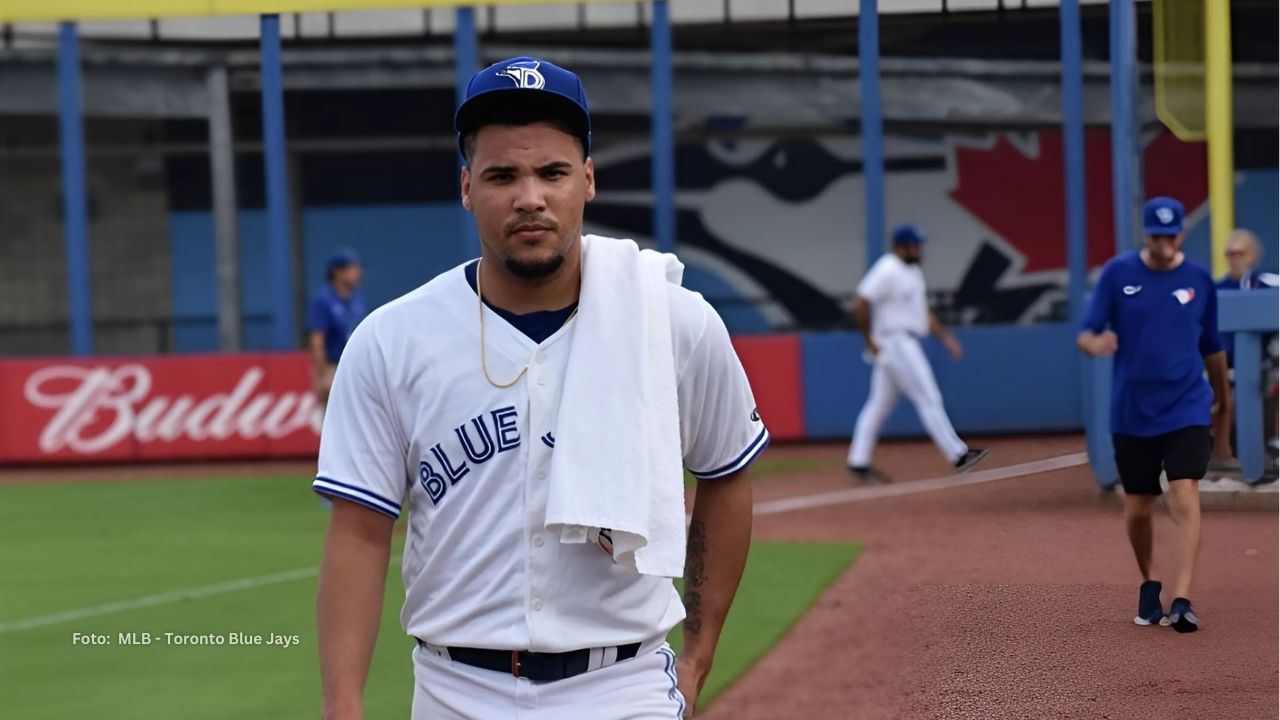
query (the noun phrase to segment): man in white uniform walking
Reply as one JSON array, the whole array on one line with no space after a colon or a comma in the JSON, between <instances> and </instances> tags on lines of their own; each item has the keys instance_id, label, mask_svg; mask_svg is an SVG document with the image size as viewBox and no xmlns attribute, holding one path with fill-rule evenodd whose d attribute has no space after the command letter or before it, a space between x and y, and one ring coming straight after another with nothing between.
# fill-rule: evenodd
<instances>
[{"instance_id":1,"label":"man in white uniform walking","mask_svg":"<svg viewBox=\"0 0 1280 720\"><path fill-rule=\"evenodd\" d=\"M925 237L915 225L901 225L892 233L892 249L874 264L857 286L854 313L866 342L866 356L873 365L869 395L858 417L848 458L850 472L859 480L886 482L889 478L869 462L883 423L898 401L899 394L905 394L915 407L927 432L948 461L960 472L967 471L989 454L989 449L970 449L957 435L944 409L941 394L919 341L928 333L936 335L956 361L962 357L962 346L928 308L923 274L919 265Z\"/></svg>"},{"instance_id":2,"label":"man in white uniform walking","mask_svg":"<svg viewBox=\"0 0 1280 720\"><path fill-rule=\"evenodd\" d=\"M317 609L325 719L362 719L364 686L379 625L394 523L405 507L410 511L402 567L406 595L400 622L415 639L413 720L436 720L653 720L691 717L745 563L752 522L752 492L743 471L769 443L748 383L722 320L702 297L647 271L655 258L672 266L674 258L642 253L629 241L581 235L584 207L595 195L587 97L576 74L527 56L498 63L473 76L455 119L463 159L462 203L475 216L483 254L373 312L353 333L337 371L324 424L315 490L334 499L319 582ZM664 517L629 563L625 524L584 525L551 520L557 507L592 512L612 506L612 519ZM653 303L637 313L606 293L636 276ZM651 487L644 509L615 502L621 493L645 489L647 461L672 485ZM681 463L699 480L686 544ZM665 641L666 634L684 618L684 648L678 661ZM635 382L623 369L634 356L655 382ZM583 422L603 406L621 408L612 422ZM667 540L661 571L640 559ZM620 347L621 361L598 367L592 362ZM685 575L683 604L670 579Z\"/></svg>"}]
</instances>

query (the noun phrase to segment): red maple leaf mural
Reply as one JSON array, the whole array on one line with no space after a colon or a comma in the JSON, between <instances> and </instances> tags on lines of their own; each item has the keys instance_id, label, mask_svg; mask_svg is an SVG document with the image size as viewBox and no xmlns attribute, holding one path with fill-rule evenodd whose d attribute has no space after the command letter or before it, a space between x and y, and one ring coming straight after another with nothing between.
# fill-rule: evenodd
<instances>
[{"instance_id":1,"label":"red maple leaf mural","mask_svg":"<svg viewBox=\"0 0 1280 720\"><path fill-rule=\"evenodd\" d=\"M1039 132L1036 150L1025 152L1002 135L990 149L958 147L953 150L957 185L948 195L994 232L1021 252L1026 260L1023 272L1028 273L1066 268L1065 206L1061 131ZM1145 194L1176 196L1190 210L1197 208L1207 199L1207 157L1204 143L1185 143L1164 131L1144 148ZM1110 134L1107 130L1091 130L1085 136L1087 254L1089 267L1099 266L1114 254L1114 240Z\"/></svg>"}]
</instances>

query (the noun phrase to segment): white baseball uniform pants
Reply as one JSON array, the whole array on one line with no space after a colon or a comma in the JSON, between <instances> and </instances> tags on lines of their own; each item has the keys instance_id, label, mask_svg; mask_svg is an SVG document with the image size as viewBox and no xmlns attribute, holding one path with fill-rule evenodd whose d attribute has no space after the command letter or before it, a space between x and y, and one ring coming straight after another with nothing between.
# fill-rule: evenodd
<instances>
[{"instance_id":1,"label":"white baseball uniform pants","mask_svg":"<svg viewBox=\"0 0 1280 720\"><path fill-rule=\"evenodd\" d=\"M546 683L534 683L527 679L453 662L430 649L419 646L414 649L415 688L411 720L567 720L574 717L595 720L678 720L684 717L685 701L677 687L674 651L664 642L653 649L642 648L637 657L563 680Z\"/></svg>"},{"instance_id":2,"label":"white baseball uniform pants","mask_svg":"<svg viewBox=\"0 0 1280 720\"><path fill-rule=\"evenodd\" d=\"M905 394L914 406L929 436L949 462L953 462L966 453L969 448L957 435L944 409L941 394L929 364L918 339L909 334L898 334L884 340L874 362L868 398L858 416L848 458L849 465L857 467L869 466L873 449L884 421L896 405L900 394Z\"/></svg>"}]
</instances>

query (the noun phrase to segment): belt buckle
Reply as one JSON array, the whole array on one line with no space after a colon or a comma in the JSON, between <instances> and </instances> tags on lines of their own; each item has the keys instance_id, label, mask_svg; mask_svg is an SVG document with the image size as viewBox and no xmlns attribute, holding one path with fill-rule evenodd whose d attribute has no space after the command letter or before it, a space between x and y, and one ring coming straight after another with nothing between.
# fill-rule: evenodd
<instances>
[{"instance_id":1,"label":"belt buckle","mask_svg":"<svg viewBox=\"0 0 1280 720\"><path fill-rule=\"evenodd\" d=\"M513 650L511 653L511 674L515 677L521 677L521 660L520 658L521 652L517 650Z\"/></svg>"}]
</instances>

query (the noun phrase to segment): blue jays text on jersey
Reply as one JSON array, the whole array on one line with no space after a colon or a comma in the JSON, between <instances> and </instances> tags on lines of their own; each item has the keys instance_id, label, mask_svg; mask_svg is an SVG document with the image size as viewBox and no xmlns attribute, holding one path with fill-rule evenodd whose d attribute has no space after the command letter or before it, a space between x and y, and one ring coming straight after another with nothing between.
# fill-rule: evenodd
<instances>
[{"instance_id":1,"label":"blue jays text on jersey","mask_svg":"<svg viewBox=\"0 0 1280 720\"><path fill-rule=\"evenodd\" d=\"M450 487L455 486L471 472L471 465L480 465L491 459L498 453L509 451L519 447L521 441L518 425L518 412L514 406L506 406L475 417L453 429L454 438L436 443L430 448L431 459L423 459L419 464L418 480L434 506L438 507L445 498Z\"/></svg>"}]
</instances>

